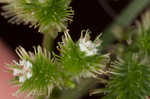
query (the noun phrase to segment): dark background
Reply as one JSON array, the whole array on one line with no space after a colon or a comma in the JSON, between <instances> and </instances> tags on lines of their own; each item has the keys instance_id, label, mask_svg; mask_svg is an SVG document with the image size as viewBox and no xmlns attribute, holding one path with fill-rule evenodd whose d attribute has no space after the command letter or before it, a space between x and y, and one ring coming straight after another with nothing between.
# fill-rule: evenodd
<instances>
[{"instance_id":1,"label":"dark background","mask_svg":"<svg viewBox=\"0 0 150 99\"><path fill-rule=\"evenodd\" d=\"M75 14L73 18L73 22L71 23L69 23L68 28L70 31L70 35L72 36L73 40L77 40L80 36L81 30L86 29L90 29L92 32L91 36L93 38L106 29L115 19L123 9L124 8L126 7L131 0L73 0L70 6L72 6L73 10L74 10ZM28 50L33 51L32 46L42 45L41 44L43 36L43 35L37 32L39 30L37 29L30 28L21 24L22 25L17 25L6 22L9 20L0 15L0 39L1 39L13 50L15 50L16 47L21 46ZM63 33L59 33L59 34L55 41L55 47L57 44L57 42L61 40L61 35L62 37ZM88 97L88 95L83 98L88 99L99 99L99 96L97 95L91 96L93 97ZM1 7L5 4L0 4L0 12L3 12Z\"/></svg>"}]
</instances>

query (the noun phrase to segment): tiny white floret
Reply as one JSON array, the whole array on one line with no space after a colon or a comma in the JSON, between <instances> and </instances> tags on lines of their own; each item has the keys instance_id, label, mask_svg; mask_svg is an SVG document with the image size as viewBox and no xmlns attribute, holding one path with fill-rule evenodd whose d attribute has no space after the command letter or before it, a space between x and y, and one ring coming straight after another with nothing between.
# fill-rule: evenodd
<instances>
[{"instance_id":1,"label":"tiny white floret","mask_svg":"<svg viewBox=\"0 0 150 99\"><path fill-rule=\"evenodd\" d=\"M20 76L19 78L19 82L24 82L26 80L25 76Z\"/></svg>"},{"instance_id":2,"label":"tiny white floret","mask_svg":"<svg viewBox=\"0 0 150 99\"><path fill-rule=\"evenodd\" d=\"M80 50L86 53L86 56L96 55L98 51L97 46L98 48L98 45L94 43L90 40L86 40L85 38L81 38L79 41L79 44Z\"/></svg>"},{"instance_id":3,"label":"tiny white floret","mask_svg":"<svg viewBox=\"0 0 150 99\"><path fill-rule=\"evenodd\" d=\"M24 60L20 60L19 63L15 62L15 64L19 67L17 68L13 68L13 74L14 76L18 76L19 78L19 82L24 82L26 80L31 78L32 76L31 67L32 69L32 63L28 61Z\"/></svg>"}]
</instances>

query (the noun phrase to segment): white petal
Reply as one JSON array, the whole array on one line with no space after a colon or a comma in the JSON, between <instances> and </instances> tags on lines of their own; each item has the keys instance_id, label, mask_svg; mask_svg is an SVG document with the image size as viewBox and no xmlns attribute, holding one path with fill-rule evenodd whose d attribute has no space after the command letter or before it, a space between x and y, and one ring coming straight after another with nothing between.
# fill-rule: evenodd
<instances>
[{"instance_id":1,"label":"white petal","mask_svg":"<svg viewBox=\"0 0 150 99\"><path fill-rule=\"evenodd\" d=\"M20 62L19 60L19 64L23 66L27 63L26 62L25 60L21 60Z\"/></svg>"},{"instance_id":2,"label":"white petal","mask_svg":"<svg viewBox=\"0 0 150 99\"><path fill-rule=\"evenodd\" d=\"M86 55L89 56L93 55L95 54L91 51L88 51Z\"/></svg>"},{"instance_id":3,"label":"white petal","mask_svg":"<svg viewBox=\"0 0 150 99\"><path fill-rule=\"evenodd\" d=\"M20 73L21 73L21 71L17 69L13 69L13 75L16 76Z\"/></svg>"},{"instance_id":4,"label":"white petal","mask_svg":"<svg viewBox=\"0 0 150 99\"><path fill-rule=\"evenodd\" d=\"M27 75L27 79L31 78L32 77L32 73L28 72Z\"/></svg>"},{"instance_id":5,"label":"white petal","mask_svg":"<svg viewBox=\"0 0 150 99\"><path fill-rule=\"evenodd\" d=\"M20 76L19 78L19 82L24 82L26 80L25 76Z\"/></svg>"},{"instance_id":6,"label":"white petal","mask_svg":"<svg viewBox=\"0 0 150 99\"><path fill-rule=\"evenodd\" d=\"M88 50L86 46L82 44L79 44L81 52L82 51L84 51Z\"/></svg>"},{"instance_id":7,"label":"white petal","mask_svg":"<svg viewBox=\"0 0 150 99\"><path fill-rule=\"evenodd\" d=\"M28 61L26 61L25 68L26 70L32 67L32 64Z\"/></svg>"},{"instance_id":8,"label":"white petal","mask_svg":"<svg viewBox=\"0 0 150 99\"><path fill-rule=\"evenodd\" d=\"M80 39L80 40L79 44L80 50L85 52L87 56L89 56L97 54L98 51L96 47L98 46L94 43L91 42L93 41L87 40L89 41L85 41L85 39Z\"/></svg>"},{"instance_id":9,"label":"white petal","mask_svg":"<svg viewBox=\"0 0 150 99\"><path fill-rule=\"evenodd\" d=\"M87 41L86 43L85 41L85 46L89 47L93 47L91 46L93 45L91 41Z\"/></svg>"}]
</instances>

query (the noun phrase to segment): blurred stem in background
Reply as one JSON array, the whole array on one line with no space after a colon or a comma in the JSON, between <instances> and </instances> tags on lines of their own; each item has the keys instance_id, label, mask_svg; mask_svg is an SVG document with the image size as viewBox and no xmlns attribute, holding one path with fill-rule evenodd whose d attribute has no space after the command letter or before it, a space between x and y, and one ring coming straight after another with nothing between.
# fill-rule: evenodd
<instances>
[{"instance_id":1,"label":"blurred stem in background","mask_svg":"<svg viewBox=\"0 0 150 99\"><path fill-rule=\"evenodd\" d=\"M107 0L98 0L98 1L100 5L101 7L102 5L102 7L108 15L114 19L117 15L117 14L111 7L110 5L109 7L109 3L108 5Z\"/></svg>"},{"instance_id":2,"label":"blurred stem in background","mask_svg":"<svg viewBox=\"0 0 150 99\"><path fill-rule=\"evenodd\" d=\"M114 38L112 31L112 29L116 26L126 27L127 26L131 23L133 19L135 19L142 10L150 4L150 0L132 0L132 1L122 12L110 26L104 31L103 40L103 46L106 47L109 43L113 42Z\"/></svg>"}]
</instances>

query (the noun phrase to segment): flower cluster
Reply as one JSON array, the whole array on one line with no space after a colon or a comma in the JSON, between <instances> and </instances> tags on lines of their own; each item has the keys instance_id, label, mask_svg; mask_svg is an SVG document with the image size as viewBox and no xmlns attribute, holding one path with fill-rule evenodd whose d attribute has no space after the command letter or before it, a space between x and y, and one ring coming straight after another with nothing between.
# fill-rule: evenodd
<instances>
[{"instance_id":1,"label":"flower cluster","mask_svg":"<svg viewBox=\"0 0 150 99\"><path fill-rule=\"evenodd\" d=\"M8 3L8 5L5 5L3 8L5 12L2 14L7 18L9 18L9 22L14 23L21 24L19 23L30 24L30 27L34 26L35 28L38 27L39 27L39 32L46 33L53 33L52 36L56 36L56 33L61 31L65 29L66 28L67 20L71 20L71 16L73 11L71 9L69 6L71 0L1 0L5 3Z\"/></svg>"},{"instance_id":2,"label":"flower cluster","mask_svg":"<svg viewBox=\"0 0 150 99\"><path fill-rule=\"evenodd\" d=\"M19 84L20 87L19 92L28 92L33 95L49 95L54 87L62 88L60 87L64 84L63 83L61 76L61 72L57 65L56 64L53 59L50 55L46 50L42 50L42 49L39 45L34 51L35 53L30 52L26 52L26 51L24 48L20 47L16 49L18 56L22 59L20 59L19 63L15 62L15 65L11 65L13 73L13 74L15 77L13 81L15 81L15 84Z\"/></svg>"},{"instance_id":3,"label":"flower cluster","mask_svg":"<svg viewBox=\"0 0 150 99\"><path fill-rule=\"evenodd\" d=\"M76 83L80 81L83 78L87 78L96 77L94 72L98 72L98 71L103 69L103 68L106 64L106 62L109 58L108 54L103 55L99 52L99 48L101 44L101 42L99 38L99 35L94 41L94 42L89 39L90 36L89 36L88 32L75 43L71 38L67 31L66 33L65 31L65 36L62 41L62 42L59 43L58 49L60 52L60 56L53 54L53 58L48 51L44 50L40 47L35 48L34 53L29 52L25 52L27 51L21 47L18 48L17 51L18 56L21 58L19 62L20 63L15 62L15 67L13 68L13 72L14 76L18 77L20 79L14 79L17 80L20 84L21 82L21 88L19 89L22 93L23 92L27 91L33 94L42 94L46 95L48 90L50 90L48 93L50 94L54 87L60 89L65 88L74 88L76 87Z\"/></svg>"},{"instance_id":4,"label":"flower cluster","mask_svg":"<svg viewBox=\"0 0 150 99\"><path fill-rule=\"evenodd\" d=\"M24 82L26 81L24 80L30 79L32 76L32 70L31 72L32 68L32 64L28 61L24 60L20 60L19 63L16 63L15 61L15 63L17 67L18 68L13 68L13 75L19 77L19 82L23 83Z\"/></svg>"},{"instance_id":5,"label":"flower cluster","mask_svg":"<svg viewBox=\"0 0 150 99\"><path fill-rule=\"evenodd\" d=\"M86 53L86 56L89 56L98 54L98 50L99 52L98 48L101 44L101 42L95 43L96 42L93 43L90 39L90 38L89 34L86 34L84 38L82 36L79 40L79 44L80 50Z\"/></svg>"},{"instance_id":6,"label":"flower cluster","mask_svg":"<svg viewBox=\"0 0 150 99\"><path fill-rule=\"evenodd\" d=\"M87 78L91 77L95 77L95 75L96 74L92 73L101 70L106 64L107 63L106 60L108 60L108 54L101 55L103 54L99 53L100 51L99 46L100 48L101 42L98 35L98 37L92 42L90 39L89 33L87 30L86 33L84 37L81 35L81 37L76 44L71 38L70 36L66 31L65 36L62 41L64 42L60 43L59 44L59 49L61 54L60 59L63 69L64 72L65 70L65 75L68 79L68 77L71 79L80 79L82 77Z\"/></svg>"}]
</instances>

